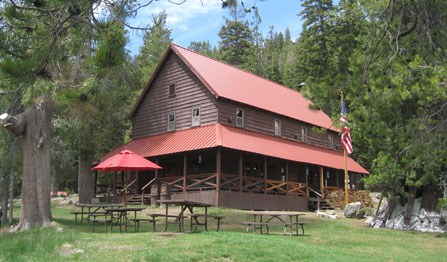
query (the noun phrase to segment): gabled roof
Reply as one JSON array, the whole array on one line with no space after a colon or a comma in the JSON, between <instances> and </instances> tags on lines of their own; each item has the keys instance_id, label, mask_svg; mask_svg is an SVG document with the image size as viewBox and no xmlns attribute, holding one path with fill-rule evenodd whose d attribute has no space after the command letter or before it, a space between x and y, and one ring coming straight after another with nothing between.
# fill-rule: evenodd
<instances>
[{"instance_id":1,"label":"gabled roof","mask_svg":"<svg viewBox=\"0 0 447 262\"><path fill-rule=\"evenodd\" d=\"M332 123L331 119L321 110L314 110L310 109L311 102L303 97L299 92L269 80L253 74L187 49L171 43L162 58L157 69L145 87L131 113L132 116L150 86L150 83L171 50L185 63L213 94L217 98L224 98L295 119L323 128L339 131Z\"/></svg>"},{"instance_id":2,"label":"gabled roof","mask_svg":"<svg viewBox=\"0 0 447 262\"><path fill-rule=\"evenodd\" d=\"M128 149L144 157L152 157L170 154L218 147L222 147L232 149L299 162L312 164L342 170L344 169L344 158L343 153L332 150L309 145L242 129L219 124L215 124L174 132L170 132L155 136L150 136L133 140L109 153L109 155L122 150ZM352 159L348 157L348 170L353 172L367 174L369 172Z\"/></svg>"}]
</instances>

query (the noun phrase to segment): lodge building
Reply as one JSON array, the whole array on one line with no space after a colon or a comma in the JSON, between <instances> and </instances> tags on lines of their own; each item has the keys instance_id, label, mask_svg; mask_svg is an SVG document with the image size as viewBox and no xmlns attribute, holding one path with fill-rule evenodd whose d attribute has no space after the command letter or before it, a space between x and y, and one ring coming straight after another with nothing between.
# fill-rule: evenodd
<instances>
[{"instance_id":1,"label":"lodge building","mask_svg":"<svg viewBox=\"0 0 447 262\"><path fill-rule=\"evenodd\" d=\"M173 199L186 199L209 203L216 206L245 209L284 210L308 210L308 201L317 195L323 197L333 190L344 188L344 158L339 136L339 130L322 111L311 109L311 102L303 97L300 92L171 43L131 111L133 130L131 141L109 153L112 154L127 148L161 166L163 170L139 172L132 175L131 191L135 194L149 196L152 188L162 188ZM349 181L351 190L363 188L360 178L369 172L348 156Z\"/></svg>"}]
</instances>

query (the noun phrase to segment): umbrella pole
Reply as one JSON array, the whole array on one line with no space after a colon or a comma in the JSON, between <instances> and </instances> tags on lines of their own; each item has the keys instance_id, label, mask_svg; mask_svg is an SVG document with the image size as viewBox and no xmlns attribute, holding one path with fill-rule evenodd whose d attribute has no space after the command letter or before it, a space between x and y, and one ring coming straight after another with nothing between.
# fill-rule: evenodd
<instances>
[{"instance_id":1,"label":"umbrella pole","mask_svg":"<svg viewBox=\"0 0 447 262\"><path fill-rule=\"evenodd\" d=\"M117 201L117 173L115 170L114 175L114 182L113 186L114 190L113 193L114 191L114 203L118 202Z\"/></svg>"},{"instance_id":2,"label":"umbrella pole","mask_svg":"<svg viewBox=\"0 0 447 262\"><path fill-rule=\"evenodd\" d=\"M122 172L124 173L124 204L127 208L128 201L127 190L127 171Z\"/></svg>"}]
</instances>

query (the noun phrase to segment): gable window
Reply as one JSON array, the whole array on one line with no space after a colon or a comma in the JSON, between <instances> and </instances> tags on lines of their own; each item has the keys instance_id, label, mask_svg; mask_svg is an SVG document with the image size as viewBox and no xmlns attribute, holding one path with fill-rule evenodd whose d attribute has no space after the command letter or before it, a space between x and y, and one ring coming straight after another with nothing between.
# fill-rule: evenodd
<instances>
[{"instance_id":1,"label":"gable window","mask_svg":"<svg viewBox=\"0 0 447 262\"><path fill-rule=\"evenodd\" d=\"M167 131L171 131L175 130L175 114L168 114L168 122Z\"/></svg>"},{"instance_id":2,"label":"gable window","mask_svg":"<svg viewBox=\"0 0 447 262\"><path fill-rule=\"evenodd\" d=\"M330 135L328 137L328 144L329 148L334 148L334 144L333 137L334 136Z\"/></svg>"},{"instance_id":3,"label":"gable window","mask_svg":"<svg viewBox=\"0 0 447 262\"><path fill-rule=\"evenodd\" d=\"M193 108L192 111L192 126L200 126L200 108Z\"/></svg>"},{"instance_id":4,"label":"gable window","mask_svg":"<svg viewBox=\"0 0 447 262\"><path fill-rule=\"evenodd\" d=\"M175 84L171 84L170 86L169 84L169 97L174 97L176 94L176 86Z\"/></svg>"},{"instance_id":5,"label":"gable window","mask_svg":"<svg viewBox=\"0 0 447 262\"><path fill-rule=\"evenodd\" d=\"M244 111L241 109L236 109L236 126L241 127L245 126L244 125Z\"/></svg>"},{"instance_id":6,"label":"gable window","mask_svg":"<svg viewBox=\"0 0 447 262\"><path fill-rule=\"evenodd\" d=\"M275 135L277 136L281 136L281 121L277 119L276 118L274 123L275 125Z\"/></svg>"},{"instance_id":7,"label":"gable window","mask_svg":"<svg viewBox=\"0 0 447 262\"><path fill-rule=\"evenodd\" d=\"M307 134L307 128L303 127L301 130L301 138L302 142L303 142L307 143L308 139Z\"/></svg>"}]
</instances>

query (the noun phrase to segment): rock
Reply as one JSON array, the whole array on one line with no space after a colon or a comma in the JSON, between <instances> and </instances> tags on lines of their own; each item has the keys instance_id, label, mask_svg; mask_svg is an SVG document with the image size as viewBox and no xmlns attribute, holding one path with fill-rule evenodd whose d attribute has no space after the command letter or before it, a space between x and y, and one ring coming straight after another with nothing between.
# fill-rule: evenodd
<instances>
[{"instance_id":1,"label":"rock","mask_svg":"<svg viewBox=\"0 0 447 262\"><path fill-rule=\"evenodd\" d=\"M375 218L371 216L367 216L364 222L366 224L371 227L373 227L373 226L375 219Z\"/></svg>"},{"instance_id":2,"label":"rock","mask_svg":"<svg viewBox=\"0 0 447 262\"><path fill-rule=\"evenodd\" d=\"M361 202L353 202L355 203L350 203L347 205L346 206L344 210L344 214L346 218L357 218L358 212L362 207L362 206Z\"/></svg>"},{"instance_id":3,"label":"rock","mask_svg":"<svg viewBox=\"0 0 447 262\"><path fill-rule=\"evenodd\" d=\"M332 212L332 214L327 213L319 211L317 213L318 218L319 217L324 217L332 219L337 219L339 218L338 215L335 214L335 212Z\"/></svg>"}]
</instances>

